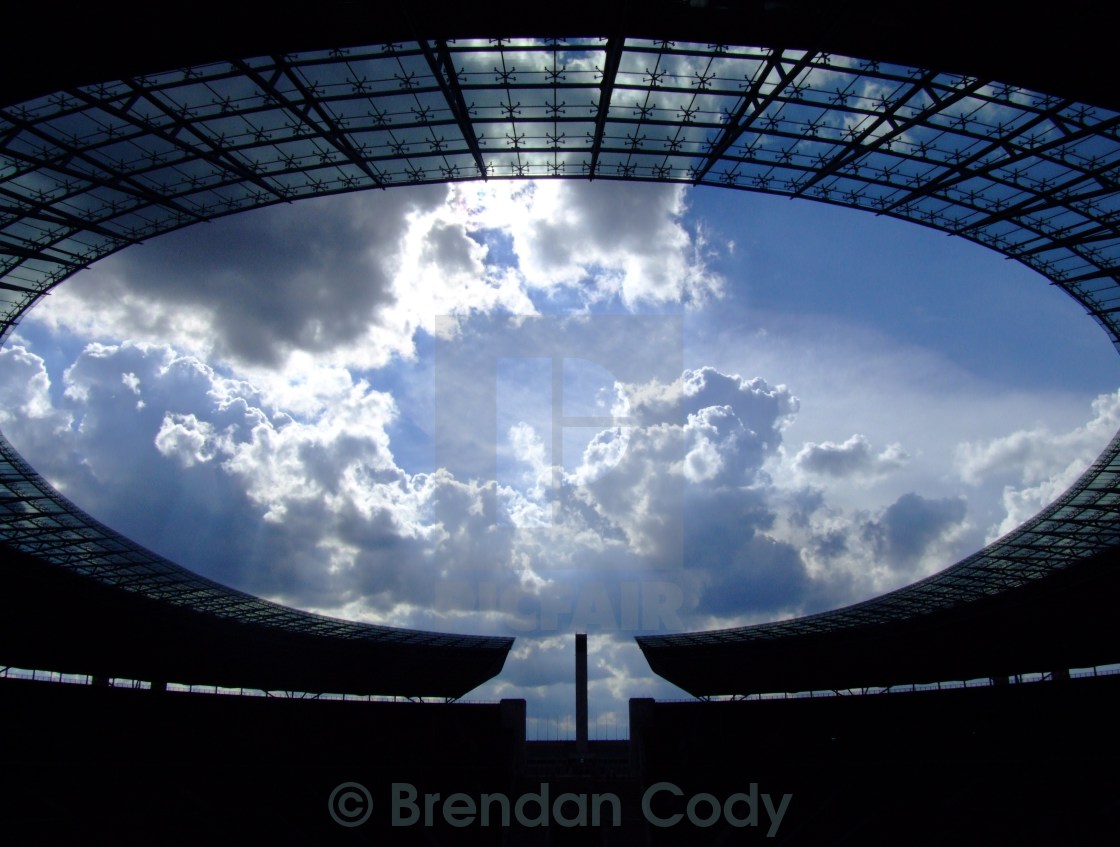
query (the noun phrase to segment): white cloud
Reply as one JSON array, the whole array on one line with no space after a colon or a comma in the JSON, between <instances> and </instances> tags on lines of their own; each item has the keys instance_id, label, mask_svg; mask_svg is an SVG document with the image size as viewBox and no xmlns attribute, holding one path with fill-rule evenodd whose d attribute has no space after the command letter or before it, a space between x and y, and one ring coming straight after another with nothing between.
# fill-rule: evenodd
<instances>
[{"instance_id":1,"label":"white cloud","mask_svg":"<svg viewBox=\"0 0 1120 847\"><path fill-rule=\"evenodd\" d=\"M973 485L991 477L1016 478L1024 483L1037 483L1060 475L1065 476L1073 466L1082 471L1095 457L1101 443L1120 427L1120 391L1113 394L1100 395L1092 403L1093 417L1085 424L1063 433L1055 433L1046 427L1017 430L1007 435L981 442L965 442L958 447L956 467L961 478Z\"/></svg>"},{"instance_id":2,"label":"white cloud","mask_svg":"<svg viewBox=\"0 0 1120 847\"><path fill-rule=\"evenodd\" d=\"M195 359L155 345L90 345L67 372L63 407L49 413L81 422L68 436L69 454L82 453L84 465L59 467L79 491L109 485L126 526L131 521L144 542L206 546L214 573L246 589L308 608L398 625L459 628L470 611L500 630L549 627L546 606L567 611L557 619L626 628L622 583L649 579L651 566L671 568L661 576L681 597L668 620L696 628L776 617L892 584L918 572L951 541L960 516L955 502L905 498L876 516L838 513L819 503L796 531L793 503L762 469L780 450L783 432L799 405L789 389L704 368L686 371L677 382L616 387L619 398L612 412L631 415L637 426L605 429L591 440L577 469L564 474L554 512L553 472L540 435L524 422L510 429L513 454L526 473L502 487L489 480L459 480L446 471L413 474L398 464L388 434L399 412L391 395L339 373L300 417L271 406L250 381L225 376ZM220 511L231 527L260 527L246 537L200 539L184 513L172 526L155 513L126 514L130 495L146 487L174 492L174 499ZM131 447L147 442L151 453L127 459ZM134 387L141 386L148 407L136 410ZM840 551L827 552L828 539L843 539ZM883 566L877 577L866 562L877 558ZM468 586L461 598L446 586Z\"/></svg>"},{"instance_id":3,"label":"white cloud","mask_svg":"<svg viewBox=\"0 0 1120 847\"><path fill-rule=\"evenodd\" d=\"M707 268L708 246L702 232L689 232L682 221L685 210L685 192L682 186L609 185L601 183L579 184L566 181L539 181L510 188L507 183L475 189L478 226L501 228L510 234L520 270L529 287L555 292L561 289L577 289L583 302L594 302L616 297L628 307L677 303L698 304L722 292L723 280Z\"/></svg>"},{"instance_id":4,"label":"white cloud","mask_svg":"<svg viewBox=\"0 0 1120 847\"><path fill-rule=\"evenodd\" d=\"M703 234L684 229L684 193L680 186L627 186L622 188L547 182L532 184L483 184L363 193L262 209L173 233L100 262L55 292L48 307L33 309L29 318L52 329L112 343L123 340L164 344L253 378L265 392L284 393L284 383L311 386L338 369L376 369L399 357L413 357L417 332L433 333L436 315L537 314L532 295L563 289L585 304L617 296L626 307L696 303L718 294L723 282L707 268L709 253ZM514 254L508 261L490 262L486 233L500 233L511 242Z\"/></svg>"},{"instance_id":5,"label":"white cloud","mask_svg":"<svg viewBox=\"0 0 1120 847\"><path fill-rule=\"evenodd\" d=\"M61 288L48 309L37 309L32 315L54 327L64 327L88 337L165 343L216 361L238 362L255 368L281 366L293 350L321 354L365 340L384 310L393 305L395 264L403 238L418 211L439 207L447 192L438 188L381 195L361 194L259 210L175 232L102 261ZM392 340L374 347L372 358L397 351Z\"/></svg>"},{"instance_id":6,"label":"white cloud","mask_svg":"<svg viewBox=\"0 0 1120 847\"><path fill-rule=\"evenodd\" d=\"M216 436L213 425L205 421L200 421L193 413L187 414L167 413L164 418L159 431L155 438L155 446L162 455L176 458L184 468L196 463L209 462L217 453Z\"/></svg>"},{"instance_id":7,"label":"white cloud","mask_svg":"<svg viewBox=\"0 0 1120 847\"><path fill-rule=\"evenodd\" d=\"M50 397L51 381L43 359L19 343L11 343L0 351L0 372L5 377L0 384L0 423L4 428L27 429L29 424L40 430L45 427L64 428L69 425L68 416L57 414Z\"/></svg>"},{"instance_id":8,"label":"white cloud","mask_svg":"<svg viewBox=\"0 0 1120 847\"><path fill-rule=\"evenodd\" d=\"M618 408L640 423L624 432L606 431L592 441L574 478L581 483L581 498L602 520L622 533L629 550L647 556L678 556L682 545L678 527L665 516L680 515L686 493L697 486L715 492L725 492L732 501L740 490L753 484L765 458L780 445L782 427L797 410L797 401L784 386L773 387L759 379L747 380L706 368L685 371L680 380L670 384L653 383L620 388L627 401ZM595 467L598 462L609 462L610 473L602 473Z\"/></svg>"},{"instance_id":9,"label":"white cloud","mask_svg":"<svg viewBox=\"0 0 1120 847\"><path fill-rule=\"evenodd\" d=\"M1046 427L1017 430L1007 435L981 442L964 442L957 447L956 470L964 481L975 486L1003 482L1002 505L1006 516L989 530L987 540L995 540L1030 518L1063 493L1093 461L1101 448L1120 427L1120 391L1112 394L1100 394L1092 403L1093 417L1084 424L1067 431L1056 433Z\"/></svg>"},{"instance_id":10,"label":"white cloud","mask_svg":"<svg viewBox=\"0 0 1120 847\"><path fill-rule=\"evenodd\" d=\"M876 455L867 437L857 433L841 443L827 441L820 443L806 442L794 458L794 464L801 469L812 473L839 478L876 475L896 470L906 465L910 458L907 452L897 443L890 444Z\"/></svg>"}]
</instances>

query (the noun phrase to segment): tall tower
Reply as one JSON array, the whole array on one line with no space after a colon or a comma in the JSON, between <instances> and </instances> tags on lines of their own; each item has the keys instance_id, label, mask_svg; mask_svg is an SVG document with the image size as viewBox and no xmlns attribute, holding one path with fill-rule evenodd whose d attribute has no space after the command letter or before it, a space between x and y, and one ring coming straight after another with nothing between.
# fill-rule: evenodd
<instances>
[{"instance_id":1,"label":"tall tower","mask_svg":"<svg viewBox=\"0 0 1120 847\"><path fill-rule=\"evenodd\" d=\"M583 633L576 633L576 740L577 754L582 757L587 754L588 744L588 681L587 658L587 635Z\"/></svg>"}]
</instances>

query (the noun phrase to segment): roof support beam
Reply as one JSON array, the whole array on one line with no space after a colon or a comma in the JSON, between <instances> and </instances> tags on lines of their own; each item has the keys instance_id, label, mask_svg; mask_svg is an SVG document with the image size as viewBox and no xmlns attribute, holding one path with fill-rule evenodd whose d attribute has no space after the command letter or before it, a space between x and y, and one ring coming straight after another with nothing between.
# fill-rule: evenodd
<instances>
[{"instance_id":1,"label":"roof support beam","mask_svg":"<svg viewBox=\"0 0 1120 847\"><path fill-rule=\"evenodd\" d=\"M868 154L881 151L883 145L902 135L908 130L920 124L980 89L988 83L977 80L941 99L931 94L932 103L920 112L908 119L895 122L895 116L910 100L923 91L930 93L932 84L938 74L928 70L904 94L896 99L855 138L845 144L845 149L821 168L795 192L795 196L802 196L809 188ZM885 125L890 126L889 130L878 135Z\"/></svg>"},{"instance_id":2,"label":"roof support beam","mask_svg":"<svg viewBox=\"0 0 1120 847\"><path fill-rule=\"evenodd\" d=\"M1033 148L1021 148L1015 152L1006 151L1011 140L1005 136L995 139L966 158L948 165L948 171L931 180L920 188L893 202L885 211L891 211L916 199L943 191L951 185L980 176L988 176L993 169L1004 167L1031 156L1036 156L1097 133L1099 127L1085 128ZM1015 129L1016 137L1036 127L1070 105L1071 101L1064 100L1039 113ZM1010 154L995 162L975 168L972 167L982 161L1001 148ZM1120 118L1114 118L1104 124L1104 130L1112 127Z\"/></svg>"},{"instance_id":3,"label":"roof support beam","mask_svg":"<svg viewBox=\"0 0 1120 847\"><path fill-rule=\"evenodd\" d=\"M712 168L780 95L784 93L786 86L800 74L811 62L815 54L807 53L787 70L782 71L778 82L766 97L760 97L762 88L773 71L781 69L782 52L780 48L770 57L750 84L735 114L724 129L721 136L715 143L705 162L697 171L694 184L699 185Z\"/></svg>"},{"instance_id":4,"label":"roof support beam","mask_svg":"<svg viewBox=\"0 0 1120 847\"><path fill-rule=\"evenodd\" d=\"M110 167L106 162L96 159L79 149L47 134L33 124L21 120L22 129L63 150L67 159L75 158L87 163L96 173L87 173L66 168L61 162L43 162L46 167L101 188L107 188L136 198L148 204L167 207L180 214L199 219L197 215L182 207L169 197L161 194L136 181L132 175L122 170ZM88 105L92 105L131 124L135 121L126 113L79 90L67 93Z\"/></svg>"},{"instance_id":5,"label":"roof support beam","mask_svg":"<svg viewBox=\"0 0 1120 847\"><path fill-rule=\"evenodd\" d=\"M485 180L489 175L474 128L469 109L464 98L446 41L442 39L435 40L436 47L434 52L426 40L421 39L419 42L425 58L458 125L460 132L470 151L480 175Z\"/></svg>"},{"instance_id":6,"label":"roof support beam","mask_svg":"<svg viewBox=\"0 0 1120 847\"><path fill-rule=\"evenodd\" d=\"M606 122L625 43L625 38L617 36L608 39L602 72L603 78L600 90L590 162L588 168L588 176L593 179L597 174L598 164L603 145Z\"/></svg>"},{"instance_id":7,"label":"roof support beam","mask_svg":"<svg viewBox=\"0 0 1120 847\"><path fill-rule=\"evenodd\" d=\"M324 138L352 164L360 170L379 188L385 188L384 178L376 169L372 168L327 110L309 90L304 82L283 57L275 56L277 71L272 81L267 81L255 70L242 61L234 63L239 68L280 106L297 116L317 134ZM281 74L285 76L305 100L305 106L301 111L275 87L275 82ZM316 123L311 116L312 109L321 123Z\"/></svg>"}]
</instances>

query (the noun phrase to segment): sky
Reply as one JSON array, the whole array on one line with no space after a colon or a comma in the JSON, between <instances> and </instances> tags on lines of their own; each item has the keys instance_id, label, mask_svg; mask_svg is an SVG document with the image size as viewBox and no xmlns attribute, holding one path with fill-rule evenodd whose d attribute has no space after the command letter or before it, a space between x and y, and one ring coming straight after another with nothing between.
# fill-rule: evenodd
<instances>
[{"instance_id":1,"label":"sky","mask_svg":"<svg viewBox=\"0 0 1120 847\"><path fill-rule=\"evenodd\" d=\"M181 230L106 258L58 288L28 315L0 352L0 427L26 459L79 506L140 543L209 578L290 606L344 618L419 629L517 636L504 671L468 699L526 698L530 738L572 735L574 632L589 632L591 738L624 733L629 698L687 696L650 672L632 636L740 626L832 609L898 588L953 563L1018 525L1065 490L1120 426L1116 352L1079 306L1037 274L986 249L914 225L810 202L683 186L544 181L473 183L367 192L272 207Z\"/></svg>"}]
</instances>

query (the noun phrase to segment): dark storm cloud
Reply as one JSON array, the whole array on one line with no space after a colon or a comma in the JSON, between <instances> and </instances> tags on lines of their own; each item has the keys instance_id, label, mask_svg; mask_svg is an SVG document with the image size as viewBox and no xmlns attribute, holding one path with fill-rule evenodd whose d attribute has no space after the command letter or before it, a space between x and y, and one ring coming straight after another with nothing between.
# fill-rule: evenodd
<instances>
[{"instance_id":1,"label":"dark storm cloud","mask_svg":"<svg viewBox=\"0 0 1120 847\"><path fill-rule=\"evenodd\" d=\"M934 542L948 529L964 520L966 512L966 504L964 498L927 499L915 493L906 493L886 509L878 520L870 521L864 525L863 534L872 544L874 549L895 569L905 570L914 565L930 545Z\"/></svg>"},{"instance_id":2,"label":"dark storm cloud","mask_svg":"<svg viewBox=\"0 0 1120 847\"><path fill-rule=\"evenodd\" d=\"M335 513L323 518L334 540L355 550L347 565L332 576L337 596L349 599L362 598L392 605L397 602L444 611L478 611L477 586L493 584L495 596L516 583L516 574L507 566L513 541L511 528L497 526L497 516L493 511L493 483L482 487L459 483L443 472L400 481L400 493L422 503L423 508L416 524L407 525L388 507L363 511L348 503L336 507Z\"/></svg>"},{"instance_id":3,"label":"dark storm cloud","mask_svg":"<svg viewBox=\"0 0 1120 847\"><path fill-rule=\"evenodd\" d=\"M691 492L687 499L685 531L686 568L700 583L695 614L710 616L733 616L749 613L773 616L800 608L810 585L808 574L796 547L765 535L776 519L766 492L756 488L741 488L716 492L701 489Z\"/></svg>"},{"instance_id":4,"label":"dark storm cloud","mask_svg":"<svg viewBox=\"0 0 1120 847\"><path fill-rule=\"evenodd\" d=\"M797 527L804 528L809 526L811 516L825 505L824 492L811 488L800 488L792 492L789 498L790 502L789 509L789 519L791 524Z\"/></svg>"},{"instance_id":5,"label":"dark storm cloud","mask_svg":"<svg viewBox=\"0 0 1120 847\"><path fill-rule=\"evenodd\" d=\"M762 613L771 615L800 608L810 587L808 575L798 552L792 545L758 535L753 536L727 551L728 560L723 568L710 570L711 579L702 593L697 612L719 616L733 616L748 613Z\"/></svg>"},{"instance_id":6,"label":"dark storm cloud","mask_svg":"<svg viewBox=\"0 0 1120 847\"><path fill-rule=\"evenodd\" d=\"M127 297L202 311L210 319L220 355L252 364L279 365L291 350L322 352L359 338L376 319L380 310L392 303L393 264L410 212L435 208L445 200L447 188L440 186L423 190L349 195L342 198L326 198L239 214L212 225L196 225L113 257L111 266ZM453 232L433 245L442 258L455 259ZM138 313L133 316L137 328L151 333L153 316ZM84 296L103 297L101 289L82 289Z\"/></svg>"},{"instance_id":7,"label":"dark storm cloud","mask_svg":"<svg viewBox=\"0 0 1120 847\"><path fill-rule=\"evenodd\" d=\"M813 550L825 558L834 558L843 554L848 551L848 540L845 532L839 528L826 532L822 535L813 538Z\"/></svg>"},{"instance_id":8,"label":"dark storm cloud","mask_svg":"<svg viewBox=\"0 0 1120 847\"><path fill-rule=\"evenodd\" d=\"M422 258L450 271L472 272L475 267L475 259L472 253L471 245L477 243L465 236L462 226L455 224L437 223L432 228L426 240Z\"/></svg>"}]
</instances>

